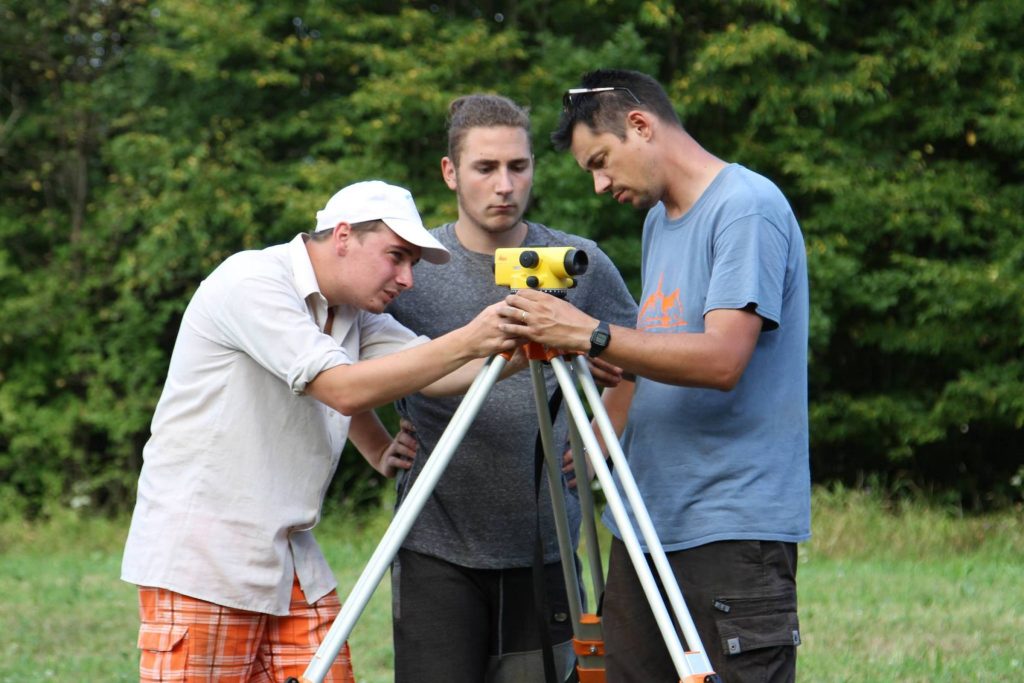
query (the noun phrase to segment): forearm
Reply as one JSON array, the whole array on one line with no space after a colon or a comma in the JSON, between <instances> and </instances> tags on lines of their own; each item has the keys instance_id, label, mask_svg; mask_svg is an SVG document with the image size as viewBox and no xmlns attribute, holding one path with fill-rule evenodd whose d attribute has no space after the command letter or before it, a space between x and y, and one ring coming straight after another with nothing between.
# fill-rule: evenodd
<instances>
[{"instance_id":1,"label":"forearm","mask_svg":"<svg viewBox=\"0 0 1024 683\"><path fill-rule=\"evenodd\" d=\"M425 387L420 391L425 395L433 397L458 395L466 393L469 387L483 368L485 360L481 358L469 361L454 371ZM511 376L528 366L528 361L520 348L507 361L498 376L499 381Z\"/></svg>"},{"instance_id":2,"label":"forearm","mask_svg":"<svg viewBox=\"0 0 1024 683\"><path fill-rule=\"evenodd\" d=\"M422 389L455 370L474 357L472 350L462 343L458 329L430 342L379 358L333 367L319 374L307 387L307 393L344 414L353 415L375 408Z\"/></svg>"},{"instance_id":3,"label":"forearm","mask_svg":"<svg viewBox=\"0 0 1024 683\"><path fill-rule=\"evenodd\" d=\"M628 328L612 327L612 342L601 357L623 368L624 372L667 384L728 390L737 382L749 358L742 348L734 347L729 338L707 332L691 333L658 334L638 331Z\"/></svg>"},{"instance_id":4,"label":"forearm","mask_svg":"<svg viewBox=\"0 0 1024 683\"><path fill-rule=\"evenodd\" d=\"M625 373L669 384L711 388L726 388L742 355L728 352L728 341L708 333L652 333L611 325L611 342L599 358L622 368ZM590 336L599 321L589 319L560 326L557 339L553 344L561 349L586 354L590 349Z\"/></svg>"},{"instance_id":5,"label":"forearm","mask_svg":"<svg viewBox=\"0 0 1024 683\"><path fill-rule=\"evenodd\" d=\"M421 392L425 395L435 397L459 395L465 393L483 366L484 359L476 359L467 362L458 368L428 385L422 388Z\"/></svg>"},{"instance_id":6,"label":"forearm","mask_svg":"<svg viewBox=\"0 0 1024 683\"><path fill-rule=\"evenodd\" d=\"M729 390L738 382L755 347L762 324L761 318L751 310L715 309L704 315L704 328L703 332L651 333L613 325L609 344L600 357L630 374L669 384ZM599 321L563 300L531 290L522 290L504 300L510 305L503 312L509 330L517 328L519 335L565 351L588 352L591 347L590 338Z\"/></svg>"},{"instance_id":7,"label":"forearm","mask_svg":"<svg viewBox=\"0 0 1024 683\"><path fill-rule=\"evenodd\" d=\"M378 472L382 472L382 458L393 439L374 411L367 411L352 416L349 428L348 438L368 463Z\"/></svg>"}]
</instances>

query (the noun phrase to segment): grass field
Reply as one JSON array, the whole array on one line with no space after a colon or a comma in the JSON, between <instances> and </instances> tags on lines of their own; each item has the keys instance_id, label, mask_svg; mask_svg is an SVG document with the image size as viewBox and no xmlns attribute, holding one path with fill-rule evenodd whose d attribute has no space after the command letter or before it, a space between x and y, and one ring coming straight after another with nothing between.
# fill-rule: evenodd
<instances>
[{"instance_id":1,"label":"grass field","mask_svg":"<svg viewBox=\"0 0 1024 683\"><path fill-rule=\"evenodd\" d=\"M807 682L853 682L1024 681L1024 513L1020 509L982 517L966 517L916 503L893 509L862 493L815 491L813 540L801 546L799 574L801 622L804 640L799 657L799 680ZM70 516L43 524L0 524L0 683L44 681L117 683L137 680L135 589L117 580L126 522L82 519ZM331 513L322 525L318 536L345 594L362 570L389 522L389 513L385 510L362 515ZM392 682L388 582L386 577L358 622L350 640L358 680L362 683Z\"/></svg>"}]
</instances>

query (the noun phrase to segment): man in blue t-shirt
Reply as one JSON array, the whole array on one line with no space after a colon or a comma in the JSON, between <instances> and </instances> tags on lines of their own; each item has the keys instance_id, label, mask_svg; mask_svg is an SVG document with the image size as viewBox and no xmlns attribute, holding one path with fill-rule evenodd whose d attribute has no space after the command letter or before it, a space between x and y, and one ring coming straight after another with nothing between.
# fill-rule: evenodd
<instances>
[{"instance_id":1,"label":"man in blue t-shirt","mask_svg":"<svg viewBox=\"0 0 1024 683\"><path fill-rule=\"evenodd\" d=\"M726 163L705 150L684 130L663 88L649 76L631 71L601 70L585 74L580 87L565 93L563 114L552 139L558 149L571 151L579 165L593 176L594 190L647 211L642 240L643 289L636 329L620 328L579 311L566 302L531 291L508 296L507 329L558 348L598 355L636 377L636 388L621 444L713 667L724 681L794 681L799 633L796 590L797 543L810 537L810 490L807 406L808 290L805 247L799 226L785 197L771 181L739 165ZM603 612L608 683L678 681L678 677L613 519L604 517L614 536Z\"/></svg>"}]
</instances>

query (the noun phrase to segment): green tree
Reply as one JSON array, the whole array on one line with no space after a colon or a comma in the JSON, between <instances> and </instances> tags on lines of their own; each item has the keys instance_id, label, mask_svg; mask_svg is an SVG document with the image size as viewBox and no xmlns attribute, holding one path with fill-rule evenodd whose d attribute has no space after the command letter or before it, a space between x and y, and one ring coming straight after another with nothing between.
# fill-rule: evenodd
<instances>
[{"instance_id":1,"label":"green tree","mask_svg":"<svg viewBox=\"0 0 1024 683\"><path fill-rule=\"evenodd\" d=\"M116 241L116 235L93 219L107 183L100 156L110 139L107 116L122 82L126 40L140 24L141 3L124 0L105 3L11 3L0 6L0 118L0 193L0 382L0 514L79 500L93 490L102 490L112 478L126 488L128 479L104 461L109 449L127 455L140 424L96 402L107 366L103 362L104 302L111 295L110 252L99 247ZM138 403L125 404L129 413L140 413ZM125 361L132 365L137 348L133 345Z\"/></svg>"},{"instance_id":2,"label":"green tree","mask_svg":"<svg viewBox=\"0 0 1024 683\"><path fill-rule=\"evenodd\" d=\"M314 211L340 186L374 176L409 186L430 225L455 216L455 199L439 179L447 102L470 91L501 92L531 107L537 174L531 218L598 239L638 292L640 215L598 196L570 156L553 152L547 138L560 113L560 93L589 68L615 66L647 70L666 84L689 130L713 152L774 178L792 201L806 233L812 287L811 392L813 465L818 481L869 476L951 492L975 506L1008 499L1023 451L1024 377L1020 351L1024 327L1021 148L1024 143L1022 0L855 2L784 0L673 3L666 0L380 2L216 3L128 0L0 1L0 315L0 515L34 513L69 503L117 510L131 506L142 449L184 306L200 280L230 253L285 240L312 225ZM380 480L350 451L337 478L337 495L373 497Z\"/></svg>"}]
</instances>

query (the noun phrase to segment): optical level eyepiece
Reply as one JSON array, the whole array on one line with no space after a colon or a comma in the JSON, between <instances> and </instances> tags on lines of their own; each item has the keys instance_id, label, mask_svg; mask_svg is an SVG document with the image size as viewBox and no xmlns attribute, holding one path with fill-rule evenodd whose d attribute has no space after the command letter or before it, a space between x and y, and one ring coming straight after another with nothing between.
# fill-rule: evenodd
<instances>
[{"instance_id":1,"label":"optical level eyepiece","mask_svg":"<svg viewBox=\"0 0 1024 683\"><path fill-rule=\"evenodd\" d=\"M589 260L586 252L576 249L569 249L564 256L564 269L568 275L581 275L585 273L589 264Z\"/></svg>"}]
</instances>

